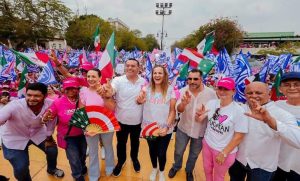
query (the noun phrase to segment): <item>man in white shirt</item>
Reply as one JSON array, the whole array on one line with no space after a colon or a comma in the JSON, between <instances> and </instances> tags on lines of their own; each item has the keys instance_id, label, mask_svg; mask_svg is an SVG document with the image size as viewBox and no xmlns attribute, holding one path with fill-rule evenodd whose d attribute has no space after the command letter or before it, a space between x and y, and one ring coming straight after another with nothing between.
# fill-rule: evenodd
<instances>
[{"instance_id":1,"label":"man in white shirt","mask_svg":"<svg viewBox=\"0 0 300 181\"><path fill-rule=\"evenodd\" d=\"M229 170L231 181L239 181L244 180L247 174L247 180L252 181L270 181L277 167L281 142L282 141L286 142L295 147L300 148L300 134L299 129L296 124L296 120L294 116L275 105L275 103L270 101L269 90L267 84L260 82L253 82L246 86L245 93L248 105L245 106L246 112L245 114L249 117L249 131L240 145L234 165Z\"/></svg>"},{"instance_id":2,"label":"man in white shirt","mask_svg":"<svg viewBox=\"0 0 300 181\"><path fill-rule=\"evenodd\" d=\"M121 127L121 130L116 133L117 139L117 152L118 162L113 171L113 175L116 177L120 175L122 168L125 163L126 159L126 144L130 134L131 150L130 154L134 169L136 172L140 172L140 164L138 158L139 144L139 140L141 128L143 106L136 103L136 99L140 92L142 87L145 83L144 79L138 75L139 71L139 62L134 59L128 59L125 64L125 70L126 74L122 76L114 78L111 84L115 94L116 104L116 108L115 113Z\"/></svg>"},{"instance_id":3,"label":"man in white shirt","mask_svg":"<svg viewBox=\"0 0 300 181\"><path fill-rule=\"evenodd\" d=\"M286 100L277 101L276 103L278 106L294 115L296 117L300 132L300 72L291 72L283 74L281 79L280 90L286 97L288 99ZM273 181L280 181L284 180L291 181L300 181L300 160L299 162L300 154L300 149L297 149L283 142L281 144L280 150L278 167L272 180Z\"/></svg>"},{"instance_id":4,"label":"man in white shirt","mask_svg":"<svg viewBox=\"0 0 300 181\"><path fill-rule=\"evenodd\" d=\"M170 170L168 174L169 178L174 178L177 172L182 166L183 155L187 145L189 141L190 144L189 154L185 169L186 173L186 177L188 181L193 181L193 175L192 173L194 169L196 161L200 152L202 148L202 141L205 131L207 124L207 120L200 123L195 120L196 114L197 109L202 105L213 99L218 99L214 90L205 86L202 81L202 71L194 69L189 72L188 77L188 85L180 90L180 97L177 103L177 111L181 113L180 119L176 133L175 145L174 160L175 162Z\"/></svg>"}]
</instances>

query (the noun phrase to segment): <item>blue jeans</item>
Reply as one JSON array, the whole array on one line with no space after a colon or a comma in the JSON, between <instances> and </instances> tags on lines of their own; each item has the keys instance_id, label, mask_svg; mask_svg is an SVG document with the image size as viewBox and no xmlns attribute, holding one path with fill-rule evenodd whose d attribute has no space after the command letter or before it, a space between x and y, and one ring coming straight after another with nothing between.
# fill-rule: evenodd
<instances>
[{"instance_id":1,"label":"blue jeans","mask_svg":"<svg viewBox=\"0 0 300 181\"><path fill-rule=\"evenodd\" d=\"M84 135L80 135L82 136L68 137L65 139L67 144L66 150L66 155L69 161L70 166L72 171L72 175L75 180L78 181L84 181L84 175L86 171L86 153L87 145L86 140Z\"/></svg>"},{"instance_id":2,"label":"blue jeans","mask_svg":"<svg viewBox=\"0 0 300 181\"><path fill-rule=\"evenodd\" d=\"M174 158L175 164L174 162L173 167L175 170L179 170L182 166L183 155L186 149L186 147L189 141L190 141L190 148L187 162L186 163L186 169L185 167L186 172L192 172L194 169L196 161L202 148L202 141L203 137L199 137L198 139L192 138L178 128L177 129L175 143L175 149Z\"/></svg>"},{"instance_id":3,"label":"blue jeans","mask_svg":"<svg viewBox=\"0 0 300 181\"><path fill-rule=\"evenodd\" d=\"M239 161L235 160L235 163L230 167L229 172L230 177L230 181L244 181L247 175L247 181L270 181L272 177L274 172L269 172L265 170L258 168L252 169L248 166L250 165L245 166L241 163Z\"/></svg>"},{"instance_id":4,"label":"blue jeans","mask_svg":"<svg viewBox=\"0 0 300 181\"><path fill-rule=\"evenodd\" d=\"M15 178L19 181L31 181L31 178L29 170L29 160L28 147L32 144L36 146L46 154L47 164L47 171L51 171L55 169L56 169L57 164L57 160L58 150L56 146L50 147L45 148L45 141L44 141L38 145L35 144L31 141L29 141L25 149L23 150L10 149L8 148L3 144L2 145L4 157L6 159L9 161L13 168Z\"/></svg>"},{"instance_id":5,"label":"blue jeans","mask_svg":"<svg viewBox=\"0 0 300 181\"><path fill-rule=\"evenodd\" d=\"M100 177L100 167L98 155L99 143L99 138L101 138L105 152L105 157L106 175L111 175L113 171L114 165L114 153L112 144L114 132L108 132L110 133L105 133L94 135L96 136L90 137L86 136L86 140L89 148L89 180L92 181L97 181Z\"/></svg>"},{"instance_id":6,"label":"blue jeans","mask_svg":"<svg viewBox=\"0 0 300 181\"><path fill-rule=\"evenodd\" d=\"M272 179L272 181L300 181L300 174L299 174L292 170L289 172L287 172L278 167Z\"/></svg>"}]
</instances>

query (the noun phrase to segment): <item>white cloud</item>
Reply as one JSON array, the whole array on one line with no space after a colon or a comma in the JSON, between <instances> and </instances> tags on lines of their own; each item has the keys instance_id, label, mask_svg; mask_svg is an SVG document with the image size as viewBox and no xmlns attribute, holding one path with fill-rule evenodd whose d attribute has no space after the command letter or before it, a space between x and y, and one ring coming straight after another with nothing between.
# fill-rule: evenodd
<instances>
[{"instance_id":1,"label":"white cloud","mask_svg":"<svg viewBox=\"0 0 300 181\"><path fill-rule=\"evenodd\" d=\"M155 15L155 2L173 2L173 8L172 6L173 13L169 16L165 16L165 29L168 34L166 41L169 44L184 37L197 29L202 25L217 17L225 16L237 20L245 32L265 32L288 31L296 32L296 34L300 34L300 23L297 13L300 2L299 0L213 0L207 1L201 0L172 0L168 1L164 0L157 1L151 0L77 0L64 0L63 2L75 12L78 7L81 15L85 12L84 7L86 7L88 14L93 13L105 19L109 17L115 18L118 17L132 29L138 29L142 31L143 35L150 34L155 34L161 30L161 25L162 17Z\"/></svg>"}]
</instances>

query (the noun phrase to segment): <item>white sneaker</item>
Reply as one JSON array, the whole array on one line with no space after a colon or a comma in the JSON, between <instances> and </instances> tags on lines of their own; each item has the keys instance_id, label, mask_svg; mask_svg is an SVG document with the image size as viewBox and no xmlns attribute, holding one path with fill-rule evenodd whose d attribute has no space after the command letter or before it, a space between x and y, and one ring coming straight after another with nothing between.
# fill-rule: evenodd
<instances>
[{"instance_id":1,"label":"white sneaker","mask_svg":"<svg viewBox=\"0 0 300 181\"><path fill-rule=\"evenodd\" d=\"M164 171L160 171L159 174L159 181L165 181L165 178Z\"/></svg>"},{"instance_id":2,"label":"white sneaker","mask_svg":"<svg viewBox=\"0 0 300 181\"><path fill-rule=\"evenodd\" d=\"M101 157L103 161L105 158L105 151L104 147L101 147Z\"/></svg>"},{"instance_id":3,"label":"white sneaker","mask_svg":"<svg viewBox=\"0 0 300 181\"><path fill-rule=\"evenodd\" d=\"M158 172L157 168L153 168L151 173L149 177L150 181L155 181L156 180L157 172Z\"/></svg>"}]
</instances>

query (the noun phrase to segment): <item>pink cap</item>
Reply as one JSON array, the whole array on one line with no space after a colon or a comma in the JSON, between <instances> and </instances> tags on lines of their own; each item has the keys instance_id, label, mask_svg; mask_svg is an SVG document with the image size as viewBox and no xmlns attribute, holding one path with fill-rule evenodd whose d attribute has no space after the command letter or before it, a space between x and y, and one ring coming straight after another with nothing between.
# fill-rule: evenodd
<instances>
[{"instance_id":1,"label":"pink cap","mask_svg":"<svg viewBox=\"0 0 300 181\"><path fill-rule=\"evenodd\" d=\"M234 90L235 88L235 81L231 78L226 77L221 79L220 79L217 84L217 87L221 87L225 88L229 90Z\"/></svg>"},{"instance_id":2,"label":"pink cap","mask_svg":"<svg viewBox=\"0 0 300 181\"><path fill-rule=\"evenodd\" d=\"M70 88L70 87L79 88L80 86L80 85L76 78L68 78L64 80L63 83L63 89Z\"/></svg>"},{"instance_id":3,"label":"pink cap","mask_svg":"<svg viewBox=\"0 0 300 181\"><path fill-rule=\"evenodd\" d=\"M87 71L88 71L94 68L93 64L90 62L85 62L79 67L81 68Z\"/></svg>"}]
</instances>

